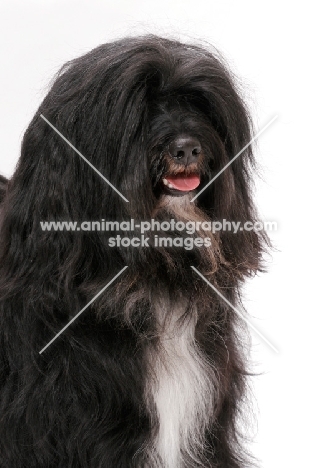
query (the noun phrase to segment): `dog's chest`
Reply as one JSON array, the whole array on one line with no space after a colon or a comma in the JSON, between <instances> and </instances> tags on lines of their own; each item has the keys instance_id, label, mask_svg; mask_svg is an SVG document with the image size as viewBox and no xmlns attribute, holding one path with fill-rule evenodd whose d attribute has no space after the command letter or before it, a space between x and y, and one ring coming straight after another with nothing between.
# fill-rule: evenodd
<instances>
[{"instance_id":1,"label":"dog's chest","mask_svg":"<svg viewBox=\"0 0 312 468\"><path fill-rule=\"evenodd\" d=\"M153 444L154 458L152 467L178 468L196 466L200 466L204 449L204 433L209 424L211 418L214 398L214 375L212 370L196 345L194 334L195 326L195 320L181 327L177 323L177 317L173 316L169 324L166 324L166 331L162 333L159 339L159 346L150 353L150 364L153 376L148 384L148 393L156 407L159 430Z\"/></svg>"}]
</instances>

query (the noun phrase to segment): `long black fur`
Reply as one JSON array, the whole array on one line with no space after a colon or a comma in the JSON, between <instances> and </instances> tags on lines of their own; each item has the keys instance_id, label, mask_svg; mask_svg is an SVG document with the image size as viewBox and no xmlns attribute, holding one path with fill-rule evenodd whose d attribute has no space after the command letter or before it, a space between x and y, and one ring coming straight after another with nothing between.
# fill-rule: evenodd
<instances>
[{"instance_id":1,"label":"long black fur","mask_svg":"<svg viewBox=\"0 0 312 468\"><path fill-rule=\"evenodd\" d=\"M233 304L239 304L239 291L244 278L260 270L266 236L253 231L223 232L211 235L211 248L126 248L108 247L108 239L113 233L93 232L49 232L41 230L40 221L130 220L183 219L177 210L165 203L160 180L166 170L165 155L169 143L179 134L190 134L201 142L203 155L201 187L241 150L252 137L251 121L234 79L221 58L210 49L152 36L125 39L104 45L64 65L26 131L17 168L10 182L1 181L0 282L1 311L0 316L0 466L4 468L107 468L152 467L146 449L158 432L157 412L145 402L146 383L153 373L146 358L146 350L156 353L159 339L154 303L158 298L166 298L166 304L185 303L181 320L185 322L197 311L195 336L199 349L215 370L218 387L213 416L205 435L205 448L199 456L201 463L185 459L185 467L240 468L249 464L242 446L237 422L245 392L247 371L240 332L242 325L235 313L190 267L195 266ZM188 202L190 219L205 220L256 221L256 214L251 195L252 150L250 146L194 203ZM128 269L41 355L42 349L126 264ZM128 200L128 204L53 131L40 115L45 116ZM165 235L190 237L182 232ZM122 235L134 236L138 233L129 232ZM169 306L168 317L174 308Z\"/></svg>"},{"instance_id":2,"label":"long black fur","mask_svg":"<svg viewBox=\"0 0 312 468\"><path fill-rule=\"evenodd\" d=\"M0 173L0 202L2 201L5 196L7 185L7 179L3 176Z\"/></svg>"}]
</instances>

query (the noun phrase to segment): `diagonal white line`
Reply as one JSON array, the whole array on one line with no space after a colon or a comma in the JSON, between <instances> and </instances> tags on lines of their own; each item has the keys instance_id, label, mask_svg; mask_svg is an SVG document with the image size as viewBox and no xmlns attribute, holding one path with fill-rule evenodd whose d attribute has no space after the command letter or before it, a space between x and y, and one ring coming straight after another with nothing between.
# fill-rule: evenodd
<instances>
[{"instance_id":1,"label":"diagonal white line","mask_svg":"<svg viewBox=\"0 0 312 468\"><path fill-rule=\"evenodd\" d=\"M107 283L105 287L98 292L94 298L85 306L81 309L79 313L78 312L63 329L58 332L56 336L43 348L41 350L38 354L42 354L59 336L77 319L100 295L121 275L128 267L129 266L125 266L109 283Z\"/></svg>"},{"instance_id":2,"label":"diagonal white line","mask_svg":"<svg viewBox=\"0 0 312 468\"><path fill-rule=\"evenodd\" d=\"M222 173L243 153L263 132L276 120L278 116L277 115L269 121L250 141L250 142L243 147L235 156L231 161L224 166L209 182L209 183L200 190L200 191L189 201L194 202L198 196L210 186L220 175Z\"/></svg>"},{"instance_id":3,"label":"diagonal white line","mask_svg":"<svg viewBox=\"0 0 312 468\"><path fill-rule=\"evenodd\" d=\"M63 136L59 130L55 127L41 114L40 113L40 117L58 134L75 152L103 179L113 190L119 194L121 198L123 198L126 202L130 202L129 201L121 192L119 192L113 184L101 174L101 172L96 169L96 167L91 164L88 160L88 159L83 156L74 146L70 141Z\"/></svg>"},{"instance_id":4,"label":"diagonal white line","mask_svg":"<svg viewBox=\"0 0 312 468\"><path fill-rule=\"evenodd\" d=\"M252 328L255 333L264 341L278 354L279 352L268 339L263 336L252 323L247 320L239 310L235 307L217 290L194 266L191 266L192 269L210 286L227 304L248 324L250 328Z\"/></svg>"}]
</instances>

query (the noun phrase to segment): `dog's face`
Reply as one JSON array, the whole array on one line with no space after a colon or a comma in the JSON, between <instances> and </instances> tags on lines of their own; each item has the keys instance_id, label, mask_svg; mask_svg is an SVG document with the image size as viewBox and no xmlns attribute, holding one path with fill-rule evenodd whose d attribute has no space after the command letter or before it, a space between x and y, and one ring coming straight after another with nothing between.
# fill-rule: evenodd
<instances>
[{"instance_id":1,"label":"dog's face","mask_svg":"<svg viewBox=\"0 0 312 468\"><path fill-rule=\"evenodd\" d=\"M175 197L183 196L194 191L209 181L213 167L213 154L209 137L212 131L211 125L205 116L193 107L184 102L182 106L178 101L172 104L163 103L153 110L150 123L149 132L152 158L150 172L154 192L157 197L163 194Z\"/></svg>"},{"instance_id":2,"label":"dog's face","mask_svg":"<svg viewBox=\"0 0 312 468\"><path fill-rule=\"evenodd\" d=\"M163 196L175 198L189 195L188 199L192 200L229 161L229 152L232 152L230 132L222 122L223 116L219 115L220 109L212 109L211 103L202 95L199 100L187 93L183 96L177 92L176 96L162 99L160 103L152 104L148 114L147 149L149 164L149 174L156 205ZM221 175L217 185L208 187L197 199L196 205L211 216L218 216L218 199L222 198L221 209L226 210L226 205L235 198L235 184L232 171L230 169L227 174Z\"/></svg>"}]
</instances>

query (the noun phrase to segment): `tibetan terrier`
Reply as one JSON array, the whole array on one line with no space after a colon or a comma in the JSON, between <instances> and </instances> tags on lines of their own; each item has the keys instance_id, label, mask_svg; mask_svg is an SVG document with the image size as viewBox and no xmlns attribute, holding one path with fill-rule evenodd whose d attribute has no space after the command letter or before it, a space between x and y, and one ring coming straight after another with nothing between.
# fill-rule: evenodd
<instances>
[{"instance_id":1,"label":"tibetan terrier","mask_svg":"<svg viewBox=\"0 0 312 468\"><path fill-rule=\"evenodd\" d=\"M261 269L266 239L263 233L241 229L236 232L208 229L213 223L257 221L251 193L251 171L254 162L250 145L238 158L234 158L252 139L251 121L235 80L223 60L213 49L153 36L143 36L105 44L68 63L62 68L24 135L20 159L13 177L8 181L1 177L0 312L1 365L0 384L0 466L4 468L241 468L251 461L242 447L241 424L247 372L245 348L247 336L242 321L224 299L235 305L239 304L240 288L244 280Z\"/></svg>"}]
</instances>

